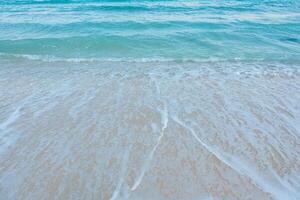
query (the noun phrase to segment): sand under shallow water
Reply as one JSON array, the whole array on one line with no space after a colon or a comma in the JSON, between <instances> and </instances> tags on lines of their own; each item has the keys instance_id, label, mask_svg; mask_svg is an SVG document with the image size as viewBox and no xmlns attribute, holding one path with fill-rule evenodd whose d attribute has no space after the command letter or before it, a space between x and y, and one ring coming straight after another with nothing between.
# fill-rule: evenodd
<instances>
[{"instance_id":1,"label":"sand under shallow water","mask_svg":"<svg viewBox=\"0 0 300 200\"><path fill-rule=\"evenodd\" d=\"M123 63L119 62L95 63L77 63L33 61L9 61L5 59L1 61L0 78L0 200L49 199L221 199L300 199L300 75L295 66L263 63L169 63Z\"/></svg>"}]
</instances>

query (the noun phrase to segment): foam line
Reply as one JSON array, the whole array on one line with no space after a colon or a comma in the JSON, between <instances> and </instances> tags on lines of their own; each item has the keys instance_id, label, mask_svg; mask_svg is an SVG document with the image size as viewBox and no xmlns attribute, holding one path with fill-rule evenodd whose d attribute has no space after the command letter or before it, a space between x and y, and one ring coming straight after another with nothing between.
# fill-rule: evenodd
<instances>
[{"instance_id":1,"label":"foam line","mask_svg":"<svg viewBox=\"0 0 300 200\"><path fill-rule=\"evenodd\" d=\"M125 152L123 156L122 164L121 167L121 171L119 181L116 187L110 200L116 200L119 196L122 191L122 188L124 184L125 177L127 173L129 157L132 145L130 145L128 149Z\"/></svg>"},{"instance_id":2,"label":"foam line","mask_svg":"<svg viewBox=\"0 0 300 200\"><path fill-rule=\"evenodd\" d=\"M161 122L162 126L159 137L158 138L156 143L153 148L150 152L148 156L141 169L141 173L140 174L133 185L131 189L131 191L132 191L136 190L139 185L140 185L145 174L148 169L154 154L156 150L160 144L162 139L164 135L164 132L168 125L168 119L169 119L167 106L165 100L164 102L164 108L163 110L159 110L161 115ZM156 89L157 94L160 94L160 89L157 83L154 81Z\"/></svg>"},{"instance_id":3,"label":"foam line","mask_svg":"<svg viewBox=\"0 0 300 200\"><path fill-rule=\"evenodd\" d=\"M285 188L285 186L284 186L279 183L282 187L278 187L270 182L266 182L259 174L236 158L224 152L221 153L209 146L200 139L192 128L188 126L176 117L173 116L172 119L177 123L189 131L199 144L205 148L209 153L213 154L216 158L235 171L239 174L248 178L252 181L252 183L258 187L258 188L263 190L264 192L269 193L276 199L287 199L296 200L300 198L300 196L292 192Z\"/></svg>"}]
</instances>

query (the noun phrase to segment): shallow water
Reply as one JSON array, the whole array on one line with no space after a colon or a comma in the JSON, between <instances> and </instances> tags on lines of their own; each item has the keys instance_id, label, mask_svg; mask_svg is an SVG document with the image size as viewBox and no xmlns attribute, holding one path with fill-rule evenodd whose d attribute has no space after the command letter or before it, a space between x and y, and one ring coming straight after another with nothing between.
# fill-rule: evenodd
<instances>
[{"instance_id":1,"label":"shallow water","mask_svg":"<svg viewBox=\"0 0 300 200\"><path fill-rule=\"evenodd\" d=\"M244 199L300 199L300 182L300 125L300 76L297 64L224 62L216 63L156 63L128 63L120 62L94 63L52 62L8 59L2 61L0 73L0 120L1 140L0 159L0 199Z\"/></svg>"}]
</instances>

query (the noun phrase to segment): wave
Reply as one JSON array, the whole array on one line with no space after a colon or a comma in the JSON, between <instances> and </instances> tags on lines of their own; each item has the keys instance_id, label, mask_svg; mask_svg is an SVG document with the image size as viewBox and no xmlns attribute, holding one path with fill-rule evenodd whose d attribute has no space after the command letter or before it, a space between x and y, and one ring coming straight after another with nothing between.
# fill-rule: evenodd
<instances>
[{"instance_id":1,"label":"wave","mask_svg":"<svg viewBox=\"0 0 300 200\"><path fill-rule=\"evenodd\" d=\"M18 60L19 59L33 60L47 62L103 62L136 62L140 63L147 62L175 62L182 63L180 62L200 63L223 62L229 62L227 63L234 62L274 62L283 63L298 64L300 61L300 59L295 58L295 59L284 60L270 59L243 59L239 58L227 59L223 59L215 57L211 57L206 59L202 59L190 58L192 59L186 58L179 59L174 58L154 57L149 58L145 57L143 58L125 57L119 58L115 57L107 58L70 58L42 55L18 54L10 54L0 53L0 59Z\"/></svg>"},{"instance_id":2,"label":"wave","mask_svg":"<svg viewBox=\"0 0 300 200\"><path fill-rule=\"evenodd\" d=\"M233 59L237 58L242 59L274 59L283 60L294 59L300 56L300 49L296 38L292 36L288 37L281 36L277 38L268 38L261 35L249 35L243 36L236 33L221 33L213 32L193 33L179 33L175 35L165 35L161 34L155 35L147 35L143 34L137 35L104 35L64 37L52 38L25 39L15 40L0 40L0 53L7 54L39 55L43 56L69 58L121 58L125 57L140 58L150 58L161 57L169 59L208 59L212 57L220 59ZM285 40L291 38L291 41Z\"/></svg>"},{"instance_id":3,"label":"wave","mask_svg":"<svg viewBox=\"0 0 300 200\"><path fill-rule=\"evenodd\" d=\"M190 60L194 61L221 60L263 60L294 61L300 57L299 37L300 23L299 6L296 1L277 1L267 2L245 1L213 2L209 1L197 2L184 0L180 1L81 1L35 1L24 0L20 1L1 1L0 15L0 32L0 53L10 55L20 55L45 58L49 60L63 59L68 60L122 60L173 60L185 61Z\"/></svg>"},{"instance_id":4,"label":"wave","mask_svg":"<svg viewBox=\"0 0 300 200\"><path fill-rule=\"evenodd\" d=\"M275 76L286 76L291 77L296 76L300 76L300 59L290 60L261 60L255 59L251 60L241 59L220 59L216 58L202 59L169 59L161 57L151 58L100 58L67 58L32 55L24 55L0 54L0 65L10 68L18 69L22 70L27 68L52 69L56 70L65 69L76 69L80 70L93 69L104 69L109 70L110 75L118 74L118 70L125 71L129 74L134 73L138 71L147 73L154 70L156 74L175 73L181 76L189 75L196 76L214 76L218 75L241 76L254 76L258 75Z\"/></svg>"}]
</instances>

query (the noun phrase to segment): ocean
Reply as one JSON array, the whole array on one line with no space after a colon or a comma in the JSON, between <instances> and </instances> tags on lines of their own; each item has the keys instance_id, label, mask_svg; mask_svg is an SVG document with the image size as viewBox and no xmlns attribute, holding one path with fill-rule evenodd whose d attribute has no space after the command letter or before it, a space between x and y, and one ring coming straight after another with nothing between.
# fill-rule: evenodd
<instances>
[{"instance_id":1,"label":"ocean","mask_svg":"<svg viewBox=\"0 0 300 200\"><path fill-rule=\"evenodd\" d=\"M120 199L146 200L242 199L300 199L300 10L300 0L202 0L134 0L130 1L109 0L0 0L0 200L87 199L115 200Z\"/></svg>"}]
</instances>

